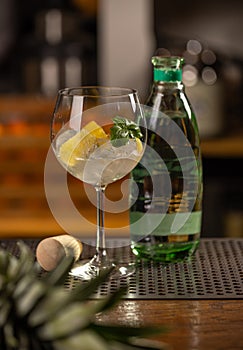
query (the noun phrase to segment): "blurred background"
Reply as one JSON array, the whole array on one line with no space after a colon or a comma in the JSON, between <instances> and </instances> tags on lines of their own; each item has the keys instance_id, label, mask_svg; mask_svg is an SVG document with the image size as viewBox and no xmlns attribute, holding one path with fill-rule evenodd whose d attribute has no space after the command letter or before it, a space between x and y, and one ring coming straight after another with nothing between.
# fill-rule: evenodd
<instances>
[{"instance_id":1,"label":"blurred background","mask_svg":"<svg viewBox=\"0 0 243 350\"><path fill-rule=\"evenodd\" d=\"M142 102L146 99L152 79L151 57L156 53L184 55L185 61L183 78L188 96L195 110L198 119L204 165L204 192L203 237L243 237L243 172L242 168L243 148L243 2L239 0L225 2L208 0L195 3L191 1L134 0L0 0L0 237L46 236L65 232L52 216L45 197L44 186L44 167L46 155L50 144L49 135L50 118L54 105L57 90L67 86L88 85L96 84L128 86L138 89ZM79 181L68 177L70 194L78 210L89 220L95 222L95 208L89 203ZM125 211L119 215L107 213L107 226L113 228L129 219ZM107 188L107 197L116 201L122 196L119 182ZM76 230L80 230L79 223L74 223Z\"/></svg>"}]
</instances>

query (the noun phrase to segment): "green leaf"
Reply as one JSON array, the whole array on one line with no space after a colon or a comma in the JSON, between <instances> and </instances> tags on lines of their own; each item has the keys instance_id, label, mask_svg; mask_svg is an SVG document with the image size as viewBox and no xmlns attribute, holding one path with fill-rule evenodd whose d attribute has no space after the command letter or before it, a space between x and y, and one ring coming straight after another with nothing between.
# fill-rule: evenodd
<instances>
[{"instance_id":1,"label":"green leaf","mask_svg":"<svg viewBox=\"0 0 243 350\"><path fill-rule=\"evenodd\" d=\"M67 279L68 273L70 270L74 262L74 257L70 255L71 256L67 256L61 260L57 267L52 271L46 274L46 275L43 279L47 284L52 285L63 285Z\"/></svg>"},{"instance_id":2,"label":"green leaf","mask_svg":"<svg viewBox=\"0 0 243 350\"><path fill-rule=\"evenodd\" d=\"M22 241L20 241L16 244L19 246L20 252L19 264L21 268L20 269L20 273L23 273L23 276L26 272L30 271L33 271L33 266L35 261L34 256L32 252L28 246ZM34 268L37 268L37 264L36 267Z\"/></svg>"},{"instance_id":3,"label":"green leaf","mask_svg":"<svg viewBox=\"0 0 243 350\"><path fill-rule=\"evenodd\" d=\"M70 290L68 292L63 289L63 286L53 286L49 288L46 298L41 301L36 307L30 316L30 320L35 327L43 324L46 320L51 319L56 316L57 312L62 312L65 307L72 304L74 302L79 301L77 302L85 301L92 296L96 290L101 284L107 280L107 278L112 270L112 268L102 272L100 275L86 283L78 283ZM51 279L52 274L48 275Z\"/></svg>"},{"instance_id":4,"label":"green leaf","mask_svg":"<svg viewBox=\"0 0 243 350\"><path fill-rule=\"evenodd\" d=\"M78 282L72 289L66 290L63 284L67 277L74 260L64 259L55 271L40 278L39 268L30 249L21 242L19 244L20 254L19 258L12 256L6 251L0 249L0 343L4 350L25 350L29 349L42 350L64 350L68 349L79 350L157 349L144 343L141 338L162 331L152 327L137 327L105 325L97 323L96 316L114 306L126 292L127 288L121 288L112 294L98 301L90 300L96 291L108 278L113 268L101 272L99 276L84 283ZM122 124L130 124L125 120L118 120Z\"/></svg>"},{"instance_id":5,"label":"green leaf","mask_svg":"<svg viewBox=\"0 0 243 350\"><path fill-rule=\"evenodd\" d=\"M41 299L45 297L46 293L46 287L42 282L37 280L33 283L30 279L29 283L26 283L26 287L27 287L18 299L18 303L17 308L18 314L22 317L26 316L28 314L32 311L32 309L36 307Z\"/></svg>"},{"instance_id":6,"label":"green leaf","mask_svg":"<svg viewBox=\"0 0 243 350\"><path fill-rule=\"evenodd\" d=\"M7 341L7 345L11 348L15 349L17 347L18 343L18 342L14 335L14 331L12 325L8 323L4 325L3 330L5 337L5 338Z\"/></svg>"},{"instance_id":7,"label":"green leaf","mask_svg":"<svg viewBox=\"0 0 243 350\"><path fill-rule=\"evenodd\" d=\"M32 312L29 317L29 321L30 323L33 327L37 327L43 324L54 317L55 317L58 312L62 312L64 307L65 306L70 304L66 301L68 301L71 303L69 295L69 292L65 291L63 288L59 287L53 287L46 292L46 297L38 303L35 308Z\"/></svg>"},{"instance_id":8,"label":"green leaf","mask_svg":"<svg viewBox=\"0 0 243 350\"><path fill-rule=\"evenodd\" d=\"M6 251L2 250L1 252L0 250L0 275L4 276L5 278L6 276L6 272L7 272L10 260L10 256L9 255Z\"/></svg>"},{"instance_id":9,"label":"green leaf","mask_svg":"<svg viewBox=\"0 0 243 350\"><path fill-rule=\"evenodd\" d=\"M121 300L122 296L124 296L127 291L128 287L122 287L116 291L109 296L103 300L100 301L100 308L99 312L103 312L108 310L109 309L113 307Z\"/></svg>"},{"instance_id":10,"label":"green leaf","mask_svg":"<svg viewBox=\"0 0 243 350\"><path fill-rule=\"evenodd\" d=\"M8 319L11 308L11 304L10 301L2 300L0 302L1 302L0 307L0 327L3 327L7 320Z\"/></svg>"},{"instance_id":11,"label":"green leaf","mask_svg":"<svg viewBox=\"0 0 243 350\"><path fill-rule=\"evenodd\" d=\"M136 338L131 339L130 342L131 345L138 350L167 350L171 349L171 348L167 346L167 344L158 341L135 337Z\"/></svg>"},{"instance_id":12,"label":"green leaf","mask_svg":"<svg viewBox=\"0 0 243 350\"><path fill-rule=\"evenodd\" d=\"M143 136L139 126L134 122L125 118L118 116L113 118L114 125L110 128L110 136L112 144L115 147L119 147L125 145L129 140L130 139L138 138L142 138Z\"/></svg>"},{"instance_id":13,"label":"green leaf","mask_svg":"<svg viewBox=\"0 0 243 350\"><path fill-rule=\"evenodd\" d=\"M72 300L79 301L86 300L94 294L96 290L102 283L106 282L109 276L113 269L113 266L109 269L101 271L99 275L95 278L94 278L87 282L82 284L81 283L76 285L70 293L71 295Z\"/></svg>"},{"instance_id":14,"label":"green leaf","mask_svg":"<svg viewBox=\"0 0 243 350\"><path fill-rule=\"evenodd\" d=\"M84 330L84 331L73 335L65 339L59 340L54 342L54 346L55 350L107 350L111 349L108 346L107 342L100 335L95 332L91 330Z\"/></svg>"},{"instance_id":15,"label":"green leaf","mask_svg":"<svg viewBox=\"0 0 243 350\"><path fill-rule=\"evenodd\" d=\"M77 302L70 305L57 314L55 318L46 322L38 331L38 335L39 335L41 339L50 341L55 340L59 338L65 338L71 335L88 327L95 314L92 309L92 305Z\"/></svg>"},{"instance_id":16,"label":"green leaf","mask_svg":"<svg viewBox=\"0 0 243 350\"><path fill-rule=\"evenodd\" d=\"M152 327L146 326L148 327L140 327L122 326L118 326L112 325L112 326L93 324L92 327L94 330L110 341L113 340L128 343L130 338L137 337L151 336L156 334L163 333L161 332L166 330L163 328L157 327L159 328Z\"/></svg>"}]
</instances>

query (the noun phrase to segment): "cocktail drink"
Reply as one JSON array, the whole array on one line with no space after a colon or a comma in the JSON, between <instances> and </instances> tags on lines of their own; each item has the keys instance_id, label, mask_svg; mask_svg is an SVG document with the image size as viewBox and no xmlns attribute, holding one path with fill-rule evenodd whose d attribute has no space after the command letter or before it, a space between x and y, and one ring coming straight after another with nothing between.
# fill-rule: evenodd
<instances>
[{"instance_id":1,"label":"cocktail drink","mask_svg":"<svg viewBox=\"0 0 243 350\"><path fill-rule=\"evenodd\" d=\"M114 267L113 275L120 276L126 276L134 270L132 264L126 266L118 264L110 259L107 253L105 240L103 199L106 186L124 177L137 165L144 152L146 137L146 130L145 121L136 91L131 89L102 87L79 87L81 88L66 89L59 91L51 126L51 133L52 147L59 162L69 173L80 180L93 186L97 194L97 232L96 253L90 262L81 263L71 271L71 274L85 280L97 276L102 269Z\"/></svg>"},{"instance_id":2,"label":"cocktail drink","mask_svg":"<svg viewBox=\"0 0 243 350\"><path fill-rule=\"evenodd\" d=\"M61 164L75 177L94 186L103 187L125 176L134 168L141 158L143 151L143 145L139 137L132 138L128 138L126 143L117 146L111 139L111 133L114 127L114 125L107 129L107 134L104 129L104 128L98 125L95 121L91 121L71 137L69 132L60 133L57 138L57 142L58 146L56 150L56 155ZM123 119L124 123L127 120Z\"/></svg>"}]
</instances>

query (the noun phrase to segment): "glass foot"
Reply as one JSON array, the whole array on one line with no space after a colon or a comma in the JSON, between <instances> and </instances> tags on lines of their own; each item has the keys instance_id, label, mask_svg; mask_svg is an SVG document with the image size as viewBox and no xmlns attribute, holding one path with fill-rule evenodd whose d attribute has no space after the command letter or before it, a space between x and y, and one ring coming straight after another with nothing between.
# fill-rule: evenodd
<instances>
[{"instance_id":1,"label":"glass foot","mask_svg":"<svg viewBox=\"0 0 243 350\"><path fill-rule=\"evenodd\" d=\"M72 269L69 274L73 277L83 280L90 280L93 278L97 277L102 271L107 270L113 268L111 272L109 277L110 279L125 278L129 276L135 272L135 267L136 269L135 263L132 262L128 263L117 263L111 262L108 264L104 266L95 264L92 260L94 259L87 261L80 261L76 263Z\"/></svg>"}]
</instances>

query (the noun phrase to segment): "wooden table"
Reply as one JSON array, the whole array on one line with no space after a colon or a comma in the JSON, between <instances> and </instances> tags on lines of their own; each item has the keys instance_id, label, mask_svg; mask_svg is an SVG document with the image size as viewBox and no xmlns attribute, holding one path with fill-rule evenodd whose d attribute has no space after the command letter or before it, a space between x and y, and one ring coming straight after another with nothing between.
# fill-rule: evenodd
<instances>
[{"instance_id":1,"label":"wooden table","mask_svg":"<svg viewBox=\"0 0 243 350\"><path fill-rule=\"evenodd\" d=\"M175 291L179 291L178 281L183 280L185 286L189 283L194 291L191 295L187 293L181 297L178 293L177 298L172 295L165 294L158 297L142 297L130 296L124 298L110 311L97 318L101 321L108 323L127 324L135 326L147 325L167 328L166 332L158 335L153 338L166 343L174 350L243 350L243 292L242 283L243 279L242 258L242 240L207 239L202 241L191 266L195 279L189 282L188 271L188 263L177 264L161 269L161 274L153 268L154 273L152 284L157 286L163 279L166 291L168 286L170 277L175 287ZM221 278L221 290L225 290L226 294L212 294L212 298L207 292L200 298L200 288L196 286L202 282L207 287L207 279L214 289L220 284ZM14 240L1 240L0 245L14 253ZM132 276L130 282L135 279L140 288L147 276L147 270L143 268L140 280ZM229 286L230 282L234 291L234 284L238 285L236 294L227 294L227 287L229 292ZM33 252L39 240L33 239L31 244ZM214 285L213 279L218 280ZM114 284L121 283L115 280ZM183 265L187 267L184 271ZM194 297L196 291L198 296ZM70 281L74 280L70 276Z\"/></svg>"},{"instance_id":2,"label":"wooden table","mask_svg":"<svg viewBox=\"0 0 243 350\"><path fill-rule=\"evenodd\" d=\"M239 250L232 248L237 240L221 239L209 239L207 240L202 240L198 251L195 256L196 266L201 264L202 270L198 269L193 276L199 276L196 284L202 282L206 288L214 290L221 284L222 290L218 293L212 294L212 298L206 294L200 296L200 288L197 297L193 297L185 294L181 299L179 295L171 296L165 295L159 300L155 298L151 299L137 300L123 300L107 315L103 319L107 321L120 322L135 325L141 325L146 324L167 327L167 332L159 335L155 338L170 344L173 350L243 350L243 279L242 240L239 241ZM183 268L188 264L178 265L178 268L174 267L168 268L168 272L161 275L154 273L155 284L159 285L160 279L164 280L164 285L169 284L169 276L173 282L176 290L181 280L184 284L184 292L190 283ZM229 296L230 284L232 286L239 285L239 294L234 296ZM146 273L144 269L143 279Z\"/></svg>"},{"instance_id":3,"label":"wooden table","mask_svg":"<svg viewBox=\"0 0 243 350\"><path fill-rule=\"evenodd\" d=\"M124 300L101 320L119 322L135 325L149 324L168 327L168 331L154 338L167 343L175 350L243 350L243 300L130 300Z\"/></svg>"}]
</instances>

